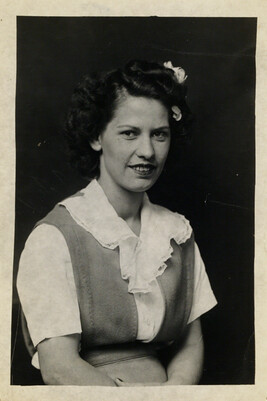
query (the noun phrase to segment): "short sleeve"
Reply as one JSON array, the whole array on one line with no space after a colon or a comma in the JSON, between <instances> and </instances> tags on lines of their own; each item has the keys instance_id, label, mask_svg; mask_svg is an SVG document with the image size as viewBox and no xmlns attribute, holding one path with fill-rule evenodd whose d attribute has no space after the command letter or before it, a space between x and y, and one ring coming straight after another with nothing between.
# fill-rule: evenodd
<instances>
[{"instance_id":1,"label":"short sleeve","mask_svg":"<svg viewBox=\"0 0 267 401\"><path fill-rule=\"evenodd\" d=\"M35 348L43 339L76 333L81 333L81 326L79 309L72 268L68 247L62 234L56 227L46 224L42 224L33 230L26 243L20 259L19 269L17 281L17 287L20 300L27 322L31 338Z\"/></svg>"},{"instance_id":2,"label":"short sleeve","mask_svg":"<svg viewBox=\"0 0 267 401\"><path fill-rule=\"evenodd\" d=\"M217 301L212 290L207 273L206 272L205 266L201 257L197 244L195 242L195 254L194 277L194 285L193 302L191 312L188 320L188 324L190 323L214 307L217 303Z\"/></svg>"}]
</instances>

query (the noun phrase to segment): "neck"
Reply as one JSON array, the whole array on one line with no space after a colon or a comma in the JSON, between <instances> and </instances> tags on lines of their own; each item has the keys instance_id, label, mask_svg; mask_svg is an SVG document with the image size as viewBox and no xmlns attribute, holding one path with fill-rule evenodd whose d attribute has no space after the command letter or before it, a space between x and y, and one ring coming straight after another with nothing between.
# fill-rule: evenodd
<instances>
[{"instance_id":1,"label":"neck","mask_svg":"<svg viewBox=\"0 0 267 401\"><path fill-rule=\"evenodd\" d=\"M143 201L144 193L142 192L134 192L128 191L120 187L114 189L113 185L104 182L100 177L98 181L109 201L115 210L119 217L127 221L132 220L139 219L140 215L140 209Z\"/></svg>"}]
</instances>

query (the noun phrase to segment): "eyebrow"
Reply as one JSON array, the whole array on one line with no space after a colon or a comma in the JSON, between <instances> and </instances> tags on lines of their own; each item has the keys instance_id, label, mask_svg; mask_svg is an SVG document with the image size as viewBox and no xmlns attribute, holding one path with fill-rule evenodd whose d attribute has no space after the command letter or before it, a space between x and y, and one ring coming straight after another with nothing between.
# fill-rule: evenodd
<instances>
[{"instance_id":1,"label":"eyebrow","mask_svg":"<svg viewBox=\"0 0 267 401\"><path fill-rule=\"evenodd\" d=\"M159 126L161 127L155 128L155 130L166 129L170 129L170 127L168 126Z\"/></svg>"},{"instance_id":2,"label":"eyebrow","mask_svg":"<svg viewBox=\"0 0 267 401\"><path fill-rule=\"evenodd\" d=\"M127 124L125 125L121 125L117 126L117 128L121 128L125 127L132 128L137 130L140 128L131 125L127 125ZM168 126L159 126L161 127L154 128L153 131L155 130L166 129L170 129L170 127Z\"/></svg>"}]
</instances>

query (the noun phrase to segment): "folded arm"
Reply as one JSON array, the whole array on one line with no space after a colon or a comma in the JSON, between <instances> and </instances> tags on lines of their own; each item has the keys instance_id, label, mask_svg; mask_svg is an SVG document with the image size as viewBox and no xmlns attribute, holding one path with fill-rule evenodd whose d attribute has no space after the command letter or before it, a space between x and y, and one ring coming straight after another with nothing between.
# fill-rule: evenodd
<instances>
[{"instance_id":1,"label":"folded arm","mask_svg":"<svg viewBox=\"0 0 267 401\"><path fill-rule=\"evenodd\" d=\"M203 362L203 343L200 319L197 319L190 324L189 324L181 342L174 343L169 349L170 353L171 354L166 368L168 380L163 383L127 383L117 379L116 382L117 386L121 387L132 386L147 386L190 385L197 384L201 378Z\"/></svg>"},{"instance_id":2,"label":"folded arm","mask_svg":"<svg viewBox=\"0 0 267 401\"><path fill-rule=\"evenodd\" d=\"M52 385L79 385L112 386L117 386L112 379L104 373L100 372L80 357L78 350L81 335L77 334L70 335L55 337L43 341L37 345L40 368L42 376L45 384Z\"/></svg>"},{"instance_id":3,"label":"folded arm","mask_svg":"<svg viewBox=\"0 0 267 401\"><path fill-rule=\"evenodd\" d=\"M188 385L197 384L201 378L203 366L203 357L204 349L200 319L197 319L188 325L182 343L178 345L175 344L171 347L172 355L167 366L167 371L168 381L162 385Z\"/></svg>"}]
</instances>

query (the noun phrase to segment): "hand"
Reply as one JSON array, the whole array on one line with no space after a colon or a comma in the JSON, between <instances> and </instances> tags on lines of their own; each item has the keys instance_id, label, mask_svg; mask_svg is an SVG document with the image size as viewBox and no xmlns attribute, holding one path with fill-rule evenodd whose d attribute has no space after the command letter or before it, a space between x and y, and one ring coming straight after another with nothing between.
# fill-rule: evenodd
<instances>
[{"instance_id":1,"label":"hand","mask_svg":"<svg viewBox=\"0 0 267 401\"><path fill-rule=\"evenodd\" d=\"M143 383L135 383L125 382L118 378L116 379L115 380L115 384L119 387L132 387L149 386L160 386L164 384L164 383L153 382Z\"/></svg>"}]
</instances>

